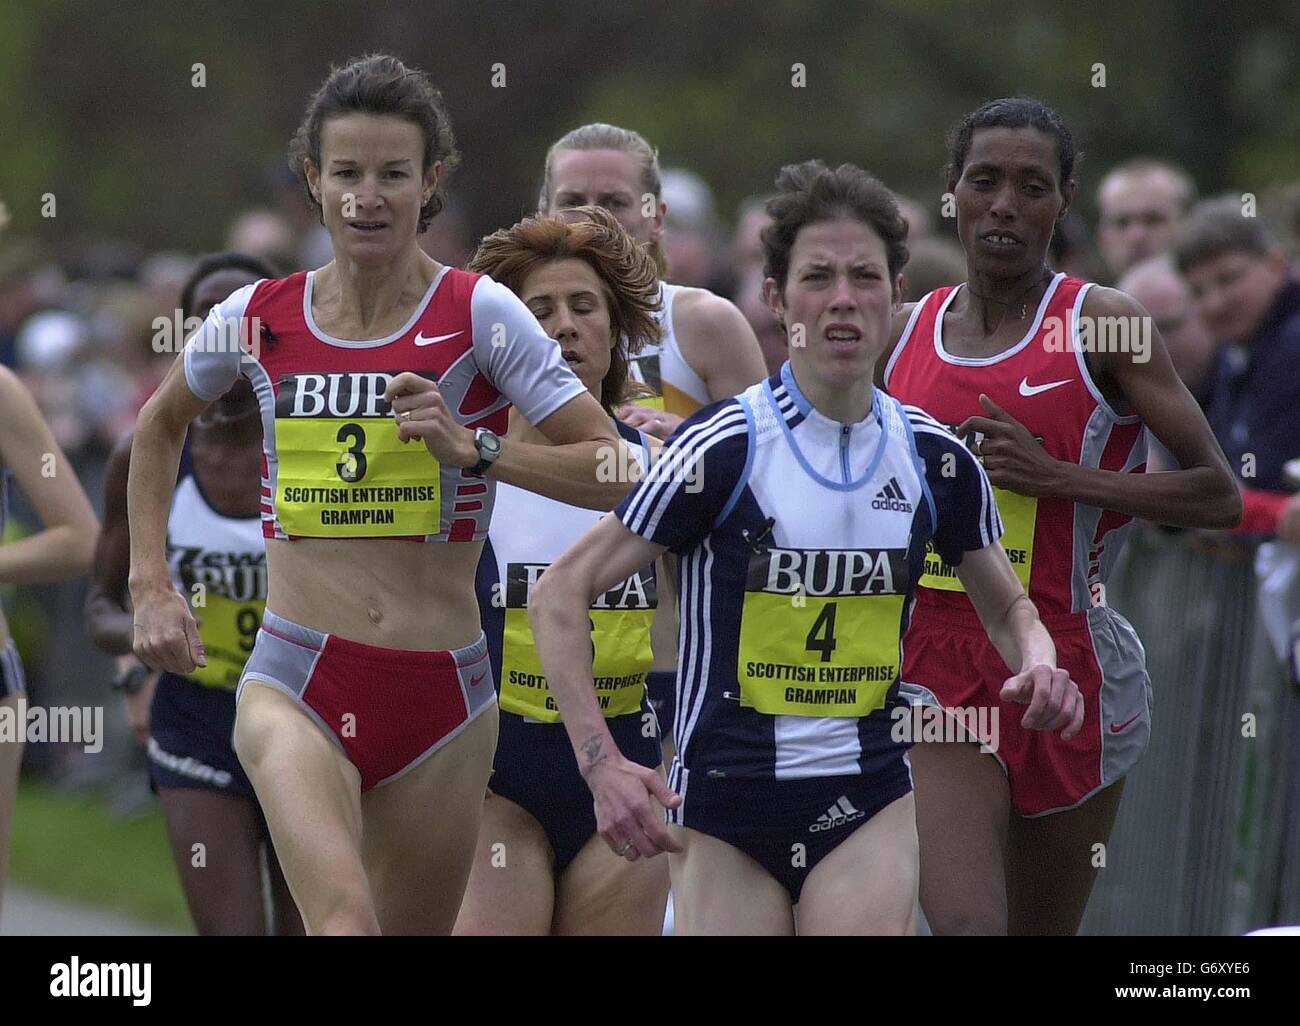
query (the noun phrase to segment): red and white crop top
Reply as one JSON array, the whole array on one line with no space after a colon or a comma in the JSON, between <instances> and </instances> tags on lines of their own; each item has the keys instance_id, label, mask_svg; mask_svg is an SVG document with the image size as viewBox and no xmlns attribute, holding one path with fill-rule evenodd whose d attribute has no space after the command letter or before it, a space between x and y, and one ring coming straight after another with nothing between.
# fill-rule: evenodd
<instances>
[{"instance_id":1,"label":"red and white crop top","mask_svg":"<svg viewBox=\"0 0 1300 1026\"><path fill-rule=\"evenodd\" d=\"M214 308L184 350L184 369L189 388L201 399L216 400L242 375L250 380L258 397L264 431L261 506L265 537L393 538L433 542L479 541L486 536L493 506L495 483L440 464L421 442L401 443L384 391L390 379L407 370L433 379L457 422L471 429L482 426L504 435L512 403L530 423L537 424L586 390L526 306L507 288L485 276L444 267L405 326L384 339L345 341L323 333L312 318L313 271L278 280L263 280L240 289Z\"/></svg>"}]
</instances>

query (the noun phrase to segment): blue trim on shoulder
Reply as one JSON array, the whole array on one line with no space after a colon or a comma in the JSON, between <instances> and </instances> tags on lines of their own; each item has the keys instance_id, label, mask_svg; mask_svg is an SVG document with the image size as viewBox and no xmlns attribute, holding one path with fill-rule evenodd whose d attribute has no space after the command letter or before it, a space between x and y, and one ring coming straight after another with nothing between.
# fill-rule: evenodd
<instances>
[{"instance_id":1,"label":"blue trim on shoulder","mask_svg":"<svg viewBox=\"0 0 1300 1026\"><path fill-rule=\"evenodd\" d=\"M812 405L800 389L794 375L790 361L787 359L782 365L778 373L782 383L791 397L800 413L807 416L812 409Z\"/></svg>"},{"instance_id":2,"label":"blue trim on shoulder","mask_svg":"<svg viewBox=\"0 0 1300 1026\"><path fill-rule=\"evenodd\" d=\"M891 396L890 401L894 403L901 418L907 435L909 446L931 516L931 530L932 536L937 534L938 528L937 509L928 480L926 464L920 455L913 430L907 412L899 401Z\"/></svg>"},{"instance_id":3,"label":"blue trim on shoulder","mask_svg":"<svg viewBox=\"0 0 1300 1026\"><path fill-rule=\"evenodd\" d=\"M748 482L753 466L756 444L756 425L752 407L744 393L735 397L746 418L746 458L740 474L726 503L713 523L712 528L715 529L726 520L738 502Z\"/></svg>"},{"instance_id":4,"label":"blue trim on shoulder","mask_svg":"<svg viewBox=\"0 0 1300 1026\"><path fill-rule=\"evenodd\" d=\"M822 486L835 491L855 491L867 483L875 473L883 458L888 439L888 433L881 417L879 389L873 389L872 411L880 428L881 436L876 449L865 473L857 481L834 482L818 473L807 461L794 437L791 427L779 411L779 405L769 380L764 383L764 388L777 414L777 418L787 442L800 465L811 478ZM783 382L794 399L796 407L807 400L794 390L792 376L790 383ZM783 370L789 366L788 361Z\"/></svg>"}]
</instances>

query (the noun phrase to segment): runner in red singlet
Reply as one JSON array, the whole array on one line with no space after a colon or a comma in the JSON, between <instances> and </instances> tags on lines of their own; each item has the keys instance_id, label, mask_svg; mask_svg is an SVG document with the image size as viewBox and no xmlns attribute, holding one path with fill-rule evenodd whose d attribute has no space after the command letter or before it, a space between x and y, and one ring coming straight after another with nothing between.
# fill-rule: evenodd
<instances>
[{"instance_id":1,"label":"runner in red singlet","mask_svg":"<svg viewBox=\"0 0 1300 1026\"><path fill-rule=\"evenodd\" d=\"M252 384L263 425L262 512L268 586L265 612L237 690L233 745L257 795L294 900L309 934L450 933L471 867L497 733L495 688L473 585L498 480L577 506L609 509L629 487L599 472L611 451L629 459L608 416L570 369L521 299L489 278L442 265L419 250L417 238L441 209L440 181L458 158L445 104L426 75L380 54L335 67L311 102L293 146L294 163L331 238L334 258L322 268L244 287L216 305L139 417L128 479L135 653L149 667L184 675L207 662L189 605L175 590L165 558L166 527L186 425L243 376ZM553 444L504 439L511 405Z\"/></svg>"},{"instance_id":2,"label":"runner in red singlet","mask_svg":"<svg viewBox=\"0 0 1300 1026\"><path fill-rule=\"evenodd\" d=\"M913 750L921 860L920 902L935 933L1075 933L1118 807L1124 776L1146 748L1150 732L1150 691L1141 644L1129 624L1106 605L1105 583L1133 517L1190 527L1225 528L1237 523L1242 508L1225 459L1193 398L1181 384L1145 309L1125 294L1050 271L1044 263L1052 233L1074 196L1072 137L1057 113L1036 101L1005 98L967 115L953 136L948 177L967 263L967 283L937 290L899 312L882 382L894 396L957 428L983 458L1006 530L1002 543L1057 646L1058 663L1078 683L1086 702L1084 729L1072 739L1022 728L1020 712L997 698L1006 672L952 570L931 553L904 649L902 680L915 701L963 711L967 724L978 707L997 713L996 764L972 744L918 744ZM1172 450L1184 470L1145 475L1145 428Z\"/></svg>"}]
</instances>

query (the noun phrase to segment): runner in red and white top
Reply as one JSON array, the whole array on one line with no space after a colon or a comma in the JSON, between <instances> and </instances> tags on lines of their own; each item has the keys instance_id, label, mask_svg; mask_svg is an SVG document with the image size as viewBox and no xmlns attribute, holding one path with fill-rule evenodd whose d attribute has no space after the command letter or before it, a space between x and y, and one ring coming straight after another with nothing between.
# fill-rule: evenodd
<instances>
[{"instance_id":1,"label":"runner in red and white top","mask_svg":"<svg viewBox=\"0 0 1300 1026\"><path fill-rule=\"evenodd\" d=\"M1144 751L1150 735L1150 691L1141 644L1130 625L1107 605L1105 586L1132 517L1192 527L1225 528L1240 518L1240 500L1222 453L1193 398L1181 384L1145 309L1127 295L1048 271L1045 261L1052 232L1074 197L1072 137L1057 113L1034 100L997 100L966 116L953 137L948 189L955 198L968 282L938 290L900 311L882 381L891 394L959 431L983 459L1006 531L1001 542L1057 646L1058 665L1068 670L1086 699L1084 729L1071 739L1021 727L1021 712L998 698L1006 667L986 637L953 569L931 553L904 648L903 687L917 703L944 706L965 724L993 725L982 740L998 760L983 759L975 744L918 744L913 750L920 841L922 906L935 933L1075 933L1096 873L1095 845L1108 840L1126 774ZM1144 472L1147 429L1176 455L1183 470L1149 475Z\"/></svg>"},{"instance_id":2,"label":"runner in red and white top","mask_svg":"<svg viewBox=\"0 0 1300 1026\"><path fill-rule=\"evenodd\" d=\"M600 478L598 467L622 446L606 415L520 300L492 279L446 268L420 251L416 238L442 206L438 182L458 157L444 104L425 75L378 55L335 69L310 104L293 156L332 240L334 259L320 270L248 286L217 305L139 417L128 487L136 654L151 667L183 674L206 662L188 604L172 587L163 553L168 508L185 425L243 374L257 393L263 425L263 514L268 582L267 609L238 689L234 745L266 816L284 873L309 933L449 933L470 871L497 731L495 692L473 587L496 479L582 507L611 509L629 485ZM512 403L553 445L499 438Z\"/></svg>"}]
</instances>

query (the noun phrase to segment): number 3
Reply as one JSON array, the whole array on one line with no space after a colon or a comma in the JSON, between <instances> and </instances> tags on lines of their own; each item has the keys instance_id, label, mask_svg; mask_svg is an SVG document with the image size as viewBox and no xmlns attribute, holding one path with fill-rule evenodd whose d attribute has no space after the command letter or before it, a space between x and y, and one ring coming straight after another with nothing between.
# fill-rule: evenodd
<instances>
[{"instance_id":1,"label":"number 3","mask_svg":"<svg viewBox=\"0 0 1300 1026\"><path fill-rule=\"evenodd\" d=\"M350 483L361 480L365 476L367 469L367 461L363 450L366 442L366 435L359 424L345 424L339 430L335 441L353 443L345 452L345 458L336 465L336 472L341 479Z\"/></svg>"}]
</instances>

